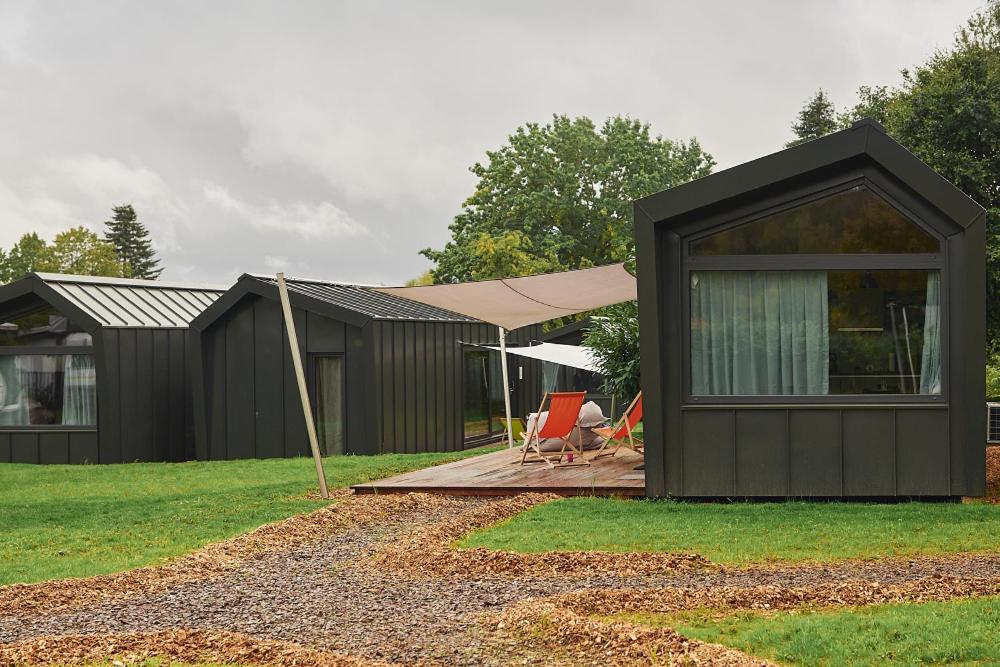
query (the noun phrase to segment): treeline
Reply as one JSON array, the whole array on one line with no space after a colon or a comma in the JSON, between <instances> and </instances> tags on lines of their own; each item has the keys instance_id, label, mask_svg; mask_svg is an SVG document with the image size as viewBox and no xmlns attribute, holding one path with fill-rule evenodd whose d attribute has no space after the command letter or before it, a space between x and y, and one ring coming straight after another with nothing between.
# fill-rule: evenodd
<instances>
[{"instance_id":1,"label":"treeline","mask_svg":"<svg viewBox=\"0 0 1000 667\"><path fill-rule=\"evenodd\" d=\"M958 32L950 48L937 50L924 64L902 72L904 82L897 88L881 85L859 87L857 105L838 111L826 91L819 90L806 102L792 126L794 138L786 145L795 145L849 126L858 119L870 118L882 124L890 135L985 208L988 212L987 235L987 303L989 348L1000 353L1000 0L992 0L983 11L976 12Z\"/></svg>"},{"instance_id":2,"label":"treeline","mask_svg":"<svg viewBox=\"0 0 1000 667\"><path fill-rule=\"evenodd\" d=\"M33 272L46 272L156 280L162 271L147 229L139 220L131 204L112 207L113 216L104 223L103 237L83 226L74 227L57 234L50 243L35 233L26 233L9 249L0 249L0 283L6 284Z\"/></svg>"}]
</instances>

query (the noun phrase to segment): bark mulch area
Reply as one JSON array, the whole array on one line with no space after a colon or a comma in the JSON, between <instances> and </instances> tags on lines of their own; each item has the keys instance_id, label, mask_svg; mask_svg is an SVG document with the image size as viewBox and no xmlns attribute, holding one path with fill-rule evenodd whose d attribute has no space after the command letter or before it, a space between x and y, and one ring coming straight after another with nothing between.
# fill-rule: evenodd
<instances>
[{"instance_id":1,"label":"bark mulch area","mask_svg":"<svg viewBox=\"0 0 1000 667\"><path fill-rule=\"evenodd\" d=\"M453 543L472 532L507 520L531 507L559 497L551 494L523 494L468 510L448 519L418 529L387 546L372 556L371 563L402 575L423 577L478 576L561 576L578 577L583 573L603 572L607 574L626 577L647 574L656 574L712 567L708 560L698 554L666 553L550 552L546 553L522 553L492 550L484 548L456 549Z\"/></svg>"},{"instance_id":2,"label":"bark mulch area","mask_svg":"<svg viewBox=\"0 0 1000 667\"><path fill-rule=\"evenodd\" d=\"M697 588L628 588L575 591L545 598L524 600L497 614L489 621L498 642L506 641L512 650L538 650L547 647L567 652L579 664L634 665L655 663L657 657L673 663L744 665L770 664L739 651L686 638L670 628L658 628L594 617L630 613L670 613L699 609L717 610L721 613L736 611L770 612L806 607L860 606L907 602L926 602L1000 594L1000 577L960 577L934 576L897 584L883 585L869 580L814 585L809 587L758 586L750 587L720 586Z\"/></svg>"},{"instance_id":3,"label":"bark mulch area","mask_svg":"<svg viewBox=\"0 0 1000 667\"><path fill-rule=\"evenodd\" d=\"M115 635L75 635L39 638L12 644L0 644L0 666L28 666L52 664L69 665L91 664L108 660L115 664L134 664L153 659L175 662L197 663L206 662L239 665L268 665L306 667L380 667L388 664L342 656L331 653L304 648L294 643L262 640L242 634L222 631L188 630L172 630L162 632L130 633Z\"/></svg>"},{"instance_id":4,"label":"bark mulch area","mask_svg":"<svg viewBox=\"0 0 1000 667\"><path fill-rule=\"evenodd\" d=\"M338 502L313 512L262 526L232 539L212 544L160 566L148 566L120 573L83 578L0 586L0 616L15 614L32 614L57 611L94 603L105 602L131 596L161 592L185 583L219 576L263 555L345 531L354 527L380 521L397 513L447 503L441 496L421 497L410 495L394 495L372 496L368 499L352 496L346 490L335 494Z\"/></svg>"}]
</instances>

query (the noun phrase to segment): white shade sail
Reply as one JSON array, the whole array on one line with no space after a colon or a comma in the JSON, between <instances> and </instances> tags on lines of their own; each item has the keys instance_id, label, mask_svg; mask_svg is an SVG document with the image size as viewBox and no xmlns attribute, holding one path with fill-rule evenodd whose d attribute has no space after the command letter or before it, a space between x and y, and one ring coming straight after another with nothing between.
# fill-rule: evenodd
<instances>
[{"instance_id":1,"label":"white shade sail","mask_svg":"<svg viewBox=\"0 0 1000 667\"><path fill-rule=\"evenodd\" d=\"M542 343L536 345L521 347L506 347L506 353L513 355L526 357L598 373L594 359L590 350L581 346L550 343ZM480 346L491 350L500 351L498 346Z\"/></svg>"},{"instance_id":2,"label":"white shade sail","mask_svg":"<svg viewBox=\"0 0 1000 667\"><path fill-rule=\"evenodd\" d=\"M516 278L427 286L373 288L379 292L409 299L488 322L509 330L581 312L637 299L635 278L620 263L600 267Z\"/></svg>"}]
</instances>

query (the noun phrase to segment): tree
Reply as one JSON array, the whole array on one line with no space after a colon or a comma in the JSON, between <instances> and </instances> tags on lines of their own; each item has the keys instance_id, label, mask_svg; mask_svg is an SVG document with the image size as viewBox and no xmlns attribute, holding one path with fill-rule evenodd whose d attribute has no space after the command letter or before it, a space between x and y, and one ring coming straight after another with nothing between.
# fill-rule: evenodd
<instances>
[{"instance_id":1,"label":"tree","mask_svg":"<svg viewBox=\"0 0 1000 667\"><path fill-rule=\"evenodd\" d=\"M19 279L32 272L43 270L40 266L44 260L47 246L46 242L35 233L29 233L23 235L4 255L3 260L0 264L0 282L5 284Z\"/></svg>"},{"instance_id":2,"label":"tree","mask_svg":"<svg viewBox=\"0 0 1000 667\"><path fill-rule=\"evenodd\" d=\"M154 280L159 277L163 269L158 267L159 263L151 244L148 230L139 220L131 204L112 207L113 215L111 219L105 222L106 227L105 240L112 245L121 265L121 272L124 277Z\"/></svg>"},{"instance_id":3,"label":"tree","mask_svg":"<svg viewBox=\"0 0 1000 667\"><path fill-rule=\"evenodd\" d=\"M923 65L904 73L904 85L888 107L886 126L889 133L938 172L987 209L987 289L988 339L993 350L1000 351L1000 2L995 0L984 10L976 13L958 33L951 49L938 51Z\"/></svg>"},{"instance_id":4,"label":"tree","mask_svg":"<svg viewBox=\"0 0 1000 667\"><path fill-rule=\"evenodd\" d=\"M633 255L632 200L708 174L715 162L694 139L686 143L651 136L649 125L624 117L611 117L598 129L589 118L556 115L548 125L530 123L518 128L497 151L487 151L487 163L477 163L470 169L478 178L478 185L450 226L452 237L442 250L424 249L420 253L434 262L433 277L438 283L502 277L577 268L626 260Z\"/></svg>"},{"instance_id":5,"label":"tree","mask_svg":"<svg viewBox=\"0 0 1000 667\"><path fill-rule=\"evenodd\" d=\"M111 244L103 240L93 232L81 226L57 234L52 244L45 247L42 252L38 264L38 270L52 272L85 275L122 277L122 265Z\"/></svg>"},{"instance_id":6,"label":"tree","mask_svg":"<svg viewBox=\"0 0 1000 667\"><path fill-rule=\"evenodd\" d=\"M432 271L428 269L415 278L410 279L405 282L405 286L409 287L416 286L424 286L433 284L433 276Z\"/></svg>"},{"instance_id":7,"label":"tree","mask_svg":"<svg viewBox=\"0 0 1000 667\"><path fill-rule=\"evenodd\" d=\"M796 138L786 144L786 147L794 146L826 135L838 129L837 118L834 105L824 90L820 89L808 100L798 115L796 121L791 127Z\"/></svg>"},{"instance_id":8,"label":"tree","mask_svg":"<svg viewBox=\"0 0 1000 667\"><path fill-rule=\"evenodd\" d=\"M838 129L847 129L855 122L862 119L872 119L883 125L887 124L888 112L896 93L885 86L866 86L860 86L857 92L858 102L855 106L837 116Z\"/></svg>"},{"instance_id":9,"label":"tree","mask_svg":"<svg viewBox=\"0 0 1000 667\"><path fill-rule=\"evenodd\" d=\"M597 372L603 376L602 391L617 397L620 403L630 401L640 390L640 361L639 350L638 303L633 301L604 308L600 316L594 316L583 342L584 346L590 349L596 362Z\"/></svg>"}]
</instances>

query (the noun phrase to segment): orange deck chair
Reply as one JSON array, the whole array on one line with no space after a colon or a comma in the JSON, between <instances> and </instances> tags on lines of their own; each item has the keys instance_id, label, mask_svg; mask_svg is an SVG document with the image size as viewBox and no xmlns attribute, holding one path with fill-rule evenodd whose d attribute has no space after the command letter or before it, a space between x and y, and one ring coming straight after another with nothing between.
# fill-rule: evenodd
<instances>
[{"instance_id":1,"label":"orange deck chair","mask_svg":"<svg viewBox=\"0 0 1000 667\"><path fill-rule=\"evenodd\" d=\"M591 465L583 459L582 442L578 441L575 446L571 441L570 437L579 420L579 414L585 398L586 392L556 392L546 393L538 410L534 424L526 439L522 454L521 465L528 463L545 462L551 467L574 465ZM541 452L541 439L560 438L564 444L558 452ZM538 424L547 401L549 405L547 418L544 425L539 429ZM570 462L570 455L580 457ZM529 458L530 453L535 457ZM565 456L567 461L563 462Z\"/></svg>"},{"instance_id":2,"label":"orange deck chair","mask_svg":"<svg viewBox=\"0 0 1000 667\"><path fill-rule=\"evenodd\" d=\"M595 459L604 456L614 456L622 446L627 447L637 452L643 453L643 440L634 436L633 430L642 419L642 395L640 391L626 409L622 416L614 426L610 427L594 428L593 432L605 439L604 443L594 456Z\"/></svg>"}]
</instances>

